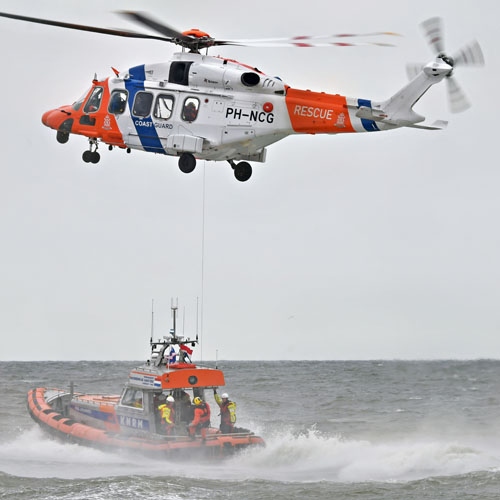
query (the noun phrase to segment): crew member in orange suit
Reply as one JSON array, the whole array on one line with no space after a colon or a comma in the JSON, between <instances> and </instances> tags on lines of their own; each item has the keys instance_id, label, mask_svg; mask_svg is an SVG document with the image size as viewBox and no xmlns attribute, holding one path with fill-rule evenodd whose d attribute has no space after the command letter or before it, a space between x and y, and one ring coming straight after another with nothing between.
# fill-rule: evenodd
<instances>
[{"instance_id":1,"label":"crew member in orange suit","mask_svg":"<svg viewBox=\"0 0 500 500\"><path fill-rule=\"evenodd\" d=\"M210 406L199 397L195 397L193 402L195 406L194 411L194 417L188 428L189 435L194 438L197 432L200 431L202 438L205 439L206 437L206 431L210 424Z\"/></svg>"}]
</instances>

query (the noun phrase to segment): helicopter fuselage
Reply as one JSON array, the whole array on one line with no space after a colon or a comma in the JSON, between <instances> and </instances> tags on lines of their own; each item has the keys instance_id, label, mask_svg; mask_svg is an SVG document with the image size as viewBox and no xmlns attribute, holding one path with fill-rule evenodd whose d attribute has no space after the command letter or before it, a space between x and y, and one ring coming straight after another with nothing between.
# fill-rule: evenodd
<instances>
[{"instance_id":1,"label":"helicopter fuselage","mask_svg":"<svg viewBox=\"0 0 500 500\"><path fill-rule=\"evenodd\" d=\"M194 53L175 53L173 60L165 63L140 65L105 80L94 79L88 92L77 103L46 112L42 118L44 124L58 131L59 142L65 142L70 133L83 135L108 145L176 156L188 153L200 159L222 161L242 160L265 162L266 147L292 134L342 133L376 131L385 128L374 121L355 116L361 107L371 108L371 101L341 96L294 89L284 84L280 78L267 76L257 69L231 60Z\"/></svg>"}]
</instances>

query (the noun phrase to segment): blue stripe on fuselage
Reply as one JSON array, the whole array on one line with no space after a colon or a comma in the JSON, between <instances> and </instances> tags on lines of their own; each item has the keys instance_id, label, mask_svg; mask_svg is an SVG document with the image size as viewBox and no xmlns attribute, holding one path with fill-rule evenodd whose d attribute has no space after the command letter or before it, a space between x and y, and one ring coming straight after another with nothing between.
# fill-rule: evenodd
<instances>
[{"instance_id":1,"label":"blue stripe on fuselage","mask_svg":"<svg viewBox=\"0 0 500 500\"><path fill-rule=\"evenodd\" d=\"M361 119L362 124L366 131L378 131L380 130L377 125L375 121L367 119ZM372 108L371 100L362 99L358 99L358 107L365 107Z\"/></svg>"},{"instance_id":2,"label":"blue stripe on fuselage","mask_svg":"<svg viewBox=\"0 0 500 500\"><path fill-rule=\"evenodd\" d=\"M140 91L144 91L145 69L145 65L141 65L129 69L130 78L125 81L125 85L129 95L128 100L131 117L142 145L145 151L165 154L153 122L150 116L146 118L137 118L132 115L133 104L136 93Z\"/></svg>"}]
</instances>

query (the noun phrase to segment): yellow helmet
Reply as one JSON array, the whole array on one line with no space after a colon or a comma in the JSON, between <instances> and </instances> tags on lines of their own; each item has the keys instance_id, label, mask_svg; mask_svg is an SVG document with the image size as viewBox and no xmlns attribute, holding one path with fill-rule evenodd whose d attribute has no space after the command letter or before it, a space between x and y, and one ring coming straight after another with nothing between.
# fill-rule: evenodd
<instances>
[{"instance_id":1,"label":"yellow helmet","mask_svg":"<svg viewBox=\"0 0 500 500\"><path fill-rule=\"evenodd\" d=\"M195 397L194 400L193 399L195 405L199 405L202 404L203 401L202 400L200 397Z\"/></svg>"}]
</instances>

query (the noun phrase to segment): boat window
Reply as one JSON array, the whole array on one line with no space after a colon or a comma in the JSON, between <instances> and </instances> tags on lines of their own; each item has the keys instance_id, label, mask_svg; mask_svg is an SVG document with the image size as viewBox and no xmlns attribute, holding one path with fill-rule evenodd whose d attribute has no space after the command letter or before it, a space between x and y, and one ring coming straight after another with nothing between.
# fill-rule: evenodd
<instances>
[{"instance_id":1,"label":"boat window","mask_svg":"<svg viewBox=\"0 0 500 500\"><path fill-rule=\"evenodd\" d=\"M135 97L133 109L133 115L139 117L145 117L149 116L151 109L153 98L153 94L149 92L138 92Z\"/></svg>"},{"instance_id":2,"label":"boat window","mask_svg":"<svg viewBox=\"0 0 500 500\"><path fill-rule=\"evenodd\" d=\"M157 98L154 110L154 117L157 118L166 120L170 118L172 114L174 102L174 98L170 95L160 94Z\"/></svg>"},{"instance_id":3,"label":"boat window","mask_svg":"<svg viewBox=\"0 0 500 500\"><path fill-rule=\"evenodd\" d=\"M188 97L184 102L182 113L182 119L189 122L193 122L197 117L200 102L198 98L192 97Z\"/></svg>"},{"instance_id":4,"label":"boat window","mask_svg":"<svg viewBox=\"0 0 500 500\"><path fill-rule=\"evenodd\" d=\"M143 391L139 389L129 388L123 393L121 404L125 406L143 409Z\"/></svg>"},{"instance_id":5,"label":"boat window","mask_svg":"<svg viewBox=\"0 0 500 500\"><path fill-rule=\"evenodd\" d=\"M83 112L86 113L94 113L98 111L100 107L103 95L103 87L94 87L91 94L84 107Z\"/></svg>"},{"instance_id":6,"label":"boat window","mask_svg":"<svg viewBox=\"0 0 500 500\"><path fill-rule=\"evenodd\" d=\"M85 92L72 106L75 111L78 111L85 100L90 90L90 86Z\"/></svg>"},{"instance_id":7,"label":"boat window","mask_svg":"<svg viewBox=\"0 0 500 500\"><path fill-rule=\"evenodd\" d=\"M123 90L116 90L111 93L108 108L108 112L115 114L122 114L126 108L128 95L127 91Z\"/></svg>"}]
</instances>

